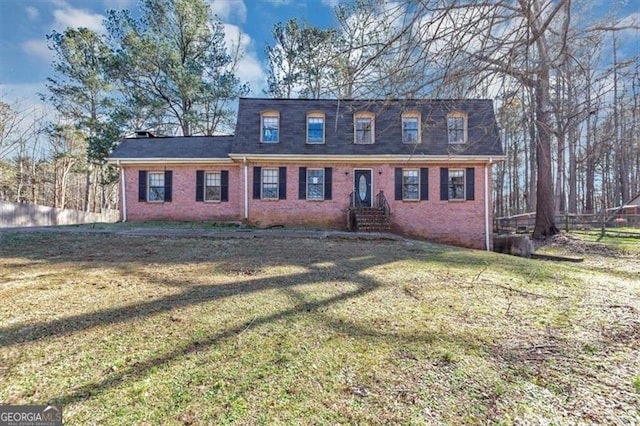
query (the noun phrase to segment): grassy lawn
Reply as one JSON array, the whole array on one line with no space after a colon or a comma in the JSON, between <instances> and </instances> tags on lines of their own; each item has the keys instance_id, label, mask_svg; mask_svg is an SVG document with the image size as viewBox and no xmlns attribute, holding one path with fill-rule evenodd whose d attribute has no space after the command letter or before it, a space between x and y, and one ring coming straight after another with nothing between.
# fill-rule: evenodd
<instances>
[{"instance_id":1,"label":"grassy lawn","mask_svg":"<svg viewBox=\"0 0 640 426\"><path fill-rule=\"evenodd\" d=\"M4 404L62 403L66 424L315 424L640 423L640 246L603 254L586 252L584 263L550 263L415 241L281 238L215 240L200 238L158 238L102 234L0 233L0 402Z\"/></svg>"}]
</instances>

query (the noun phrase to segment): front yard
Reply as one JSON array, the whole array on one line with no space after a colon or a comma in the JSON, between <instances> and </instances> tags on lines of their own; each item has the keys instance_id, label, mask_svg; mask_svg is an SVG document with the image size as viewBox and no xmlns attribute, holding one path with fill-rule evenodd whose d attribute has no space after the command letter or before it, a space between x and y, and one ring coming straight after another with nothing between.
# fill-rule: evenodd
<instances>
[{"instance_id":1,"label":"front yard","mask_svg":"<svg viewBox=\"0 0 640 426\"><path fill-rule=\"evenodd\" d=\"M63 404L65 424L378 424L401 423L436 424L485 423L640 423L640 248L631 244L605 253L584 251L585 263L550 263L415 241L295 238L213 239L110 235L0 232L0 403L5 404Z\"/></svg>"}]
</instances>

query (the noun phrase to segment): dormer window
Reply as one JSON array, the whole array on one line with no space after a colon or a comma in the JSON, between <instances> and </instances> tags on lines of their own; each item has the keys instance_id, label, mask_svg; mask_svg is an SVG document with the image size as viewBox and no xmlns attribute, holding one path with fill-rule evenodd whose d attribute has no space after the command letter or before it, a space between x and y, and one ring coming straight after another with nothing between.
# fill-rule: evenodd
<instances>
[{"instance_id":1,"label":"dormer window","mask_svg":"<svg viewBox=\"0 0 640 426\"><path fill-rule=\"evenodd\" d=\"M307 144L325 144L324 136L325 138L325 117L324 113L318 112L307 113Z\"/></svg>"},{"instance_id":2,"label":"dormer window","mask_svg":"<svg viewBox=\"0 0 640 426\"><path fill-rule=\"evenodd\" d=\"M459 112L453 112L448 115L447 118L448 140L449 144L462 144L466 143L467 139L467 117L465 113Z\"/></svg>"},{"instance_id":3,"label":"dormer window","mask_svg":"<svg viewBox=\"0 0 640 426\"><path fill-rule=\"evenodd\" d=\"M354 117L354 129L355 137L354 144L373 144L375 135L375 128L374 115L371 113L356 113Z\"/></svg>"},{"instance_id":4,"label":"dormer window","mask_svg":"<svg viewBox=\"0 0 640 426\"><path fill-rule=\"evenodd\" d=\"M420 112L406 112L402 114L402 139L403 143L408 144L417 144L421 142L420 119Z\"/></svg>"},{"instance_id":5,"label":"dormer window","mask_svg":"<svg viewBox=\"0 0 640 426\"><path fill-rule=\"evenodd\" d=\"M276 111L266 111L261 113L261 143L279 143L279 113Z\"/></svg>"}]
</instances>

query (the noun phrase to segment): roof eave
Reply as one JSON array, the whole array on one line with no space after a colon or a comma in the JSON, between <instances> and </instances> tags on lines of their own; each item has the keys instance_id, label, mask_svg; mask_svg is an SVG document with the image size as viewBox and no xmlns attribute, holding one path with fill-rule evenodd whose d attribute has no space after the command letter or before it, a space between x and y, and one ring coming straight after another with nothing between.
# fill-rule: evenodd
<instances>
[{"instance_id":1,"label":"roof eave","mask_svg":"<svg viewBox=\"0 0 640 426\"><path fill-rule=\"evenodd\" d=\"M285 154L253 154L231 153L229 155L231 159L239 161L247 160L252 161L309 162L319 162L326 163L330 162L343 163L388 163L392 162L415 163L422 163L426 162L443 164L455 162L461 163L477 163L479 162L492 164L503 161L507 158L503 155L399 155L395 154L379 155L329 155Z\"/></svg>"},{"instance_id":2,"label":"roof eave","mask_svg":"<svg viewBox=\"0 0 640 426\"><path fill-rule=\"evenodd\" d=\"M110 157L106 159L108 163L116 165L154 164L226 164L230 164L234 162L231 158L221 158L217 157L211 158L161 158L112 158Z\"/></svg>"}]
</instances>

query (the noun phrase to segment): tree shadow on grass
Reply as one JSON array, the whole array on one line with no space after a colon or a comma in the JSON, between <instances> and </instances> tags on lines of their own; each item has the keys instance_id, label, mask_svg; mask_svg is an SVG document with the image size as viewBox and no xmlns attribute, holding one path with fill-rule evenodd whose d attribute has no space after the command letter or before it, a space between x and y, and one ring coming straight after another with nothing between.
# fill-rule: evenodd
<instances>
[{"instance_id":1,"label":"tree shadow on grass","mask_svg":"<svg viewBox=\"0 0 640 426\"><path fill-rule=\"evenodd\" d=\"M77 315L52 321L45 321L27 326L18 325L0 328L0 346L9 346L38 341L88 330L99 326L117 324L181 308L199 305L233 296L246 295L273 289L282 289L288 292L295 306L278 312L245 321L241 324L209 336L192 340L187 344L160 356L150 358L108 375L104 379L83 385L50 401L64 405L87 400L127 381L137 379L147 374L155 366L163 365L213 346L226 339L240 334L249 328L272 323L291 316L311 313L316 314L320 309L368 294L385 285L362 273L366 269L406 259L406 255L394 246L371 246L371 250L363 250L348 257L342 253L305 255L304 251L293 263L290 259L278 259L277 254L266 255L263 264L268 265L291 265L305 267L304 272L287 275L243 280L225 284L210 285L186 282L178 277L163 280L163 284L178 287L187 287L180 293L149 301ZM385 334L372 328L351 323L347 325L337 322L325 315L319 315L319 320L325 325L359 338L374 337L389 339L430 341L434 337L429 335L403 336ZM301 290L294 290L300 286L325 282L331 278L347 281L357 288L318 300L308 301ZM457 343L464 341L464 336L438 335L439 339L455 339ZM325 265L319 268L312 263L324 260ZM136 271L145 279L155 279L140 271ZM260 257L259 252L247 256L254 260ZM122 267L130 269L132 264L126 263ZM78 252L69 257L82 257ZM60 261L75 261L67 258Z\"/></svg>"}]
</instances>

